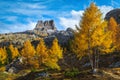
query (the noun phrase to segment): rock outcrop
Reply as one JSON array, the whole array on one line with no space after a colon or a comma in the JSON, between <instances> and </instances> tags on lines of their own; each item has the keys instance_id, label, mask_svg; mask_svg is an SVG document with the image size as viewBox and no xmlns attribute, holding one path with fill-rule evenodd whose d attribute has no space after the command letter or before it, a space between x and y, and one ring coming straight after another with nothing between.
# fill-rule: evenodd
<instances>
[{"instance_id":1,"label":"rock outcrop","mask_svg":"<svg viewBox=\"0 0 120 80\"><path fill-rule=\"evenodd\" d=\"M43 22L41 19L40 21L38 21L35 28L34 29L34 30L38 30L42 31L47 30L56 30L56 28L53 20L49 20L48 22L48 20Z\"/></svg>"},{"instance_id":2,"label":"rock outcrop","mask_svg":"<svg viewBox=\"0 0 120 80\"><path fill-rule=\"evenodd\" d=\"M110 11L106 14L105 19L108 20L111 18L109 17L113 17L119 25L120 23L120 9L115 9Z\"/></svg>"},{"instance_id":3,"label":"rock outcrop","mask_svg":"<svg viewBox=\"0 0 120 80\"><path fill-rule=\"evenodd\" d=\"M46 44L51 45L52 42L54 38L57 38L59 42L60 45L61 43L61 46L66 46L69 41L69 40L73 38L73 30L70 28L68 29L64 31L65 30L59 31L57 31L52 34L51 35L44 38L46 43Z\"/></svg>"},{"instance_id":4,"label":"rock outcrop","mask_svg":"<svg viewBox=\"0 0 120 80\"><path fill-rule=\"evenodd\" d=\"M34 29L32 30L28 30L23 33L28 34L34 34L40 36L48 36L56 31L57 29L55 26L55 24L53 20L47 20L45 21L39 20L36 25Z\"/></svg>"},{"instance_id":5,"label":"rock outcrop","mask_svg":"<svg viewBox=\"0 0 120 80\"><path fill-rule=\"evenodd\" d=\"M69 28L65 30L58 31L56 27L55 28L55 24L53 20L49 20L45 21L44 22L40 20L39 22L38 20L38 22L33 30L28 30L24 32L13 33L1 34L0 35L0 47L6 46L10 46L8 45L12 44L18 47L23 46L24 41L29 40L32 42L33 42L37 39L40 38L44 38L45 41L47 45L50 45L52 42L54 38L58 38L60 44L64 46L65 45L66 45L69 39L73 38L73 34L74 30L70 28ZM37 44L36 41L35 44Z\"/></svg>"},{"instance_id":6,"label":"rock outcrop","mask_svg":"<svg viewBox=\"0 0 120 80\"><path fill-rule=\"evenodd\" d=\"M19 58L14 60L10 63L11 64L6 65L6 71L10 73L16 73L23 69L24 69L24 64L19 60L23 58Z\"/></svg>"}]
</instances>

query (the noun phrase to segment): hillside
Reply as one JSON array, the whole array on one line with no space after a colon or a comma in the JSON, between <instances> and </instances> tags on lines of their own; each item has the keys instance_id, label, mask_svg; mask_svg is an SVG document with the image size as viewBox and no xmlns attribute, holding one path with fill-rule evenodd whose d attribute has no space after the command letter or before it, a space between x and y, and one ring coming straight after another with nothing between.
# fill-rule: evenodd
<instances>
[{"instance_id":1,"label":"hillside","mask_svg":"<svg viewBox=\"0 0 120 80\"><path fill-rule=\"evenodd\" d=\"M119 35L120 37L120 31L119 24L115 21L119 21L118 16L117 19L115 14L114 16L114 12L118 11L118 9L113 10L107 14L105 20L106 18L107 22L103 19L101 19L102 16L100 11L94 3L91 3L90 6L85 11L82 18L81 19L79 26L76 26L77 29L75 30L68 28L65 30L60 30L62 31L57 30L57 29L55 25L54 20L47 20L45 21L39 20L33 30L29 30L22 32L10 33L0 34L0 80L120 80L120 46L119 41L120 43Z\"/></svg>"},{"instance_id":2,"label":"hillside","mask_svg":"<svg viewBox=\"0 0 120 80\"><path fill-rule=\"evenodd\" d=\"M73 32L74 32L71 28L65 29L67 30L58 31L56 27L55 28L55 24L53 20L48 20L50 21L44 21L44 22L42 21L38 21L38 22L33 30L28 30L23 32L11 33L0 34L0 45L1 47L6 46L10 46L8 45L13 44L15 46L20 48L26 40L30 40L32 42L36 42L34 41L40 38L44 38L47 45L48 44L49 46L49 42L50 44L52 40L56 37L59 39L59 43L62 45L67 44L68 40L72 38L73 36Z\"/></svg>"}]
</instances>

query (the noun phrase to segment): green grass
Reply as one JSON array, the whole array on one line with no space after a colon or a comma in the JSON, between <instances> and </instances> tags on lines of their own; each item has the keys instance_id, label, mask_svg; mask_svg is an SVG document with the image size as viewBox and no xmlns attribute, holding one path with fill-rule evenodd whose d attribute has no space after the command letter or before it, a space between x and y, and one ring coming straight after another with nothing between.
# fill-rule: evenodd
<instances>
[{"instance_id":1,"label":"green grass","mask_svg":"<svg viewBox=\"0 0 120 80\"><path fill-rule=\"evenodd\" d=\"M75 77L80 73L78 69L77 68L73 68L72 70L65 71L64 75L67 77Z\"/></svg>"},{"instance_id":2,"label":"green grass","mask_svg":"<svg viewBox=\"0 0 120 80\"><path fill-rule=\"evenodd\" d=\"M13 80L28 73L31 71L29 70L24 70L16 74L12 74L7 72L0 72L0 80Z\"/></svg>"},{"instance_id":3,"label":"green grass","mask_svg":"<svg viewBox=\"0 0 120 80\"><path fill-rule=\"evenodd\" d=\"M9 75L3 72L0 72L0 80L5 80L8 76Z\"/></svg>"}]
</instances>

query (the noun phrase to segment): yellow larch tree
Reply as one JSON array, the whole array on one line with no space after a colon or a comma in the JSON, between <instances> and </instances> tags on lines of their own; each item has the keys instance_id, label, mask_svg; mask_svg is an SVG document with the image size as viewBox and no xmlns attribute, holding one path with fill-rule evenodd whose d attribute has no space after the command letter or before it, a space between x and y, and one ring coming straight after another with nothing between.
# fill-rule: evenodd
<instances>
[{"instance_id":1,"label":"yellow larch tree","mask_svg":"<svg viewBox=\"0 0 120 80\"><path fill-rule=\"evenodd\" d=\"M13 60L19 56L19 52L17 48L15 46L14 48L12 44L10 44L9 48L11 53L12 59Z\"/></svg>"},{"instance_id":2,"label":"yellow larch tree","mask_svg":"<svg viewBox=\"0 0 120 80\"><path fill-rule=\"evenodd\" d=\"M118 25L115 37L115 41L116 51L120 51L120 25Z\"/></svg>"},{"instance_id":3,"label":"yellow larch tree","mask_svg":"<svg viewBox=\"0 0 120 80\"><path fill-rule=\"evenodd\" d=\"M7 60L7 56L6 49L4 48L0 48L0 66L4 65L5 64Z\"/></svg>"},{"instance_id":4,"label":"yellow larch tree","mask_svg":"<svg viewBox=\"0 0 120 80\"><path fill-rule=\"evenodd\" d=\"M85 55L88 55L93 71L94 71L98 70L95 68L98 68L98 64L99 52L103 53L104 52L110 52L111 42L112 42L111 39L111 31L110 33L107 29L107 25L106 20L105 22L102 18L102 14L98 8L93 2L92 4L91 2L90 7L89 7L84 11L81 21L79 25L79 27L77 27L77 30L75 34L74 40L72 42L72 48L73 52L75 52L79 58L80 57L81 57Z\"/></svg>"},{"instance_id":5,"label":"yellow larch tree","mask_svg":"<svg viewBox=\"0 0 120 80\"><path fill-rule=\"evenodd\" d=\"M93 57L93 67L95 71L98 69L99 65L98 62L99 64L99 58L100 52L102 54L106 54L112 52L114 48L111 46L112 42L112 32L107 30L107 23L105 21L103 22L95 28L91 36L91 49L93 53L92 52L93 56L92 59Z\"/></svg>"},{"instance_id":6,"label":"yellow larch tree","mask_svg":"<svg viewBox=\"0 0 120 80\"><path fill-rule=\"evenodd\" d=\"M43 39L40 39L40 41L36 48L36 55L38 59L39 65L40 68L41 64L45 64L46 61L48 56L47 52L47 48Z\"/></svg>"},{"instance_id":7,"label":"yellow larch tree","mask_svg":"<svg viewBox=\"0 0 120 80\"><path fill-rule=\"evenodd\" d=\"M26 42L25 41L21 52L22 58L23 56L23 61L25 64L30 66L31 64L31 66L34 65L32 62L34 59L35 54L35 50L30 41L28 39Z\"/></svg>"},{"instance_id":8,"label":"yellow larch tree","mask_svg":"<svg viewBox=\"0 0 120 80\"><path fill-rule=\"evenodd\" d=\"M117 47L116 44L117 46L116 41L117 37L116 39L117 33L117 27L118 27L117 23L113 17L112 16L108 22L108 30L112 32L112 46Z\"/></svg>"},{"instance_id":9,"label":"yellow larch tree","mask_svg":"<svg viewBox=\"0 0 120 80\"><path fill-rule=\"evenodd\" d=\"M63 58L62 51L63 53L63 49L59 46L57 38L56 37L53 41L52 46L49 51L48 54L48 58L45 64L53 69L58 69L59 71L60 68L58 64L58 60Z\"/></svg>"}]
</instances>

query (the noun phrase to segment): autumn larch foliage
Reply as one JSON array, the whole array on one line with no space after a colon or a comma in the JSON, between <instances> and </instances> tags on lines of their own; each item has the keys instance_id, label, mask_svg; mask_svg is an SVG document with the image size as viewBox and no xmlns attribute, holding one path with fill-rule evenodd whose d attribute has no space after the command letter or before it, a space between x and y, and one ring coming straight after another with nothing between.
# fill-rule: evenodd
<instances>
[{"instance_id":1,"label":"autumn larch foliage","mask_svg":"<svg viewBox=\"0 0 120 80\"><path fill-rule=\"evenodd\" d=\"M6 49L4 48L0 48L0 67L6 63L7 57Z\"/></svg>"},{"instance_id":2,"label":"autumn larch foliage","mask_svg":"<svg viewBox=\"0 0 120 80\"><path fill-rule=\"evenodd\" d=\"M116 40L120 38L117 37L119 33L118 34L119 29L117 23L113 17L112 16L108 22L108 30L112 32L112 45L115 49L116 51L118 43L116 42L119 40Z\"/></svg>"},{"instance_id":3,"label":"autumn larch foliage","mask_svg":"<svg viewBox=\"0 0 120 80\"><path fill-rule=\"evenodd\" d=\"M17 48L15 46L14 48L12 44L10 44L9 48L11 53L12 59L13 60L19 56L19 52Z\"/></svg>"},{"instance_id":4,"label":"autumn larch foliage","mask_svg":"<svg viewBox=\"0 0 120 80\"><path fill-rule=\"evenodd\" d=\"M33 64L29 63L32 61L30 60L34 60L35 52L36 52L34 48L29 40L27 40L24 44L22 49L21 54L23 58L23 62L27 65L35 65Z\"/></svg>"},{"instance_id":5,"label":"autumn larch foliage","mask_svg":"<svg viewBox=\"0 0 120 80\"><path fill-rule=\"evenodd\" d=\"M107 30L107 22L102 19L102 14L98 8L93 2L92 4L91 2L90 7L87 8L83 14L81 21L79 25L78 27L77 25L77 30L75 34L74 40L72 41L73 45L72 43L72 48L73 52L77 54L77 56L81 58L82 56L87 55L89 56L89 58L91 65L91 66L94 71L97 67L98 69L98 64L99 52L102 53L107 53L111 51L111 42L112 44L111 36L111 32Z\"/></svg>"},{"instance_id":6,"label":"autumn larch foliage","mask_svg":"<svg viewBox=\"0 0 120 80\"><path fill-rule=\"evenodd\" d=\"M63 58L62 51L63 53L63 49L59 46L57 38L56 37L53 41L52 46L49 51L48 54L48 58L46 64L45 62L46 66L48 66L53 69L58 69L59 71L60 68L58 64L58 60Z\"/></svg>"},{"instance_id":7,"label":"autumn larch foliage","mask_svg":"<svg viewBox=\"0 0 120 80\"><path fill-rule=\"evenodd\" d=\"M40 41L36 48L36 55L39 63L39 67L42 65L40 64L45 64L45 63L48 58L47 48L45 44L43 39L40 39Z\"/></svg>"},{"instance_id":8,"label":"autumn larch foliage","mask_svg":"<svg viewBox=\"0 0 120 80\"><path fill-rule=\"evenodd\" d=\"M118 25L115 37L115 41L116 51L120 51L120 25Z\"/></svg>"}]
</instances>

